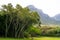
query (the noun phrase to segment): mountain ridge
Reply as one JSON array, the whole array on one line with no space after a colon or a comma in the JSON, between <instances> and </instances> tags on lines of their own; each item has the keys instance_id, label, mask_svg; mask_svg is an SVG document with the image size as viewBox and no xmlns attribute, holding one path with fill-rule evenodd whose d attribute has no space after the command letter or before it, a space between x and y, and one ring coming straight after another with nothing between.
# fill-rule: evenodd
<instances>
[{"instance_id":1,"label":"mountain ridge","mask_svg":"<svg viewBox=\"0 0 60 40\"><path fill-rule=\"evenodd\" d=\"M45 25L59 25L60 23L60 21L56 20L55 17L50 17L46 14L40 9L39 9L32 5L28 5L30 6L26 6L32 11L34 11L38 12L39 16L40 14L41 23Z\"/></svg>"},{"instance_id":2,"label":"mountain ridge","mask_svg":"<svg viewBox=\"0 0 60 40\"><path fill-rule=\"evenodd\" d=\"M53 17L53 18L58 21L60 21L60 14L58 14Z\"/></svg>"}]
</instances>

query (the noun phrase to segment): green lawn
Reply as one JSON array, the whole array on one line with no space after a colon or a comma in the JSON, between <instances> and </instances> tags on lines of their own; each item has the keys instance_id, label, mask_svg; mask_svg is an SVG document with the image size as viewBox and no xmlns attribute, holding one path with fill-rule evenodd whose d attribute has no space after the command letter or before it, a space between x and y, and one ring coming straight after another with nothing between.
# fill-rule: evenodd
<instances>
[{"instance_id":1,"label":"green lawn","mask_svg":"<svg viewBox=\"0 0 60 40\"><path fill-rule=\"evenodd\" d=\"M34 40L60 40L60 37L41 37L39 38L34 38Z\"/></svg>"},{"instance_id":2,"label":"green lawn","mask_svg":"<svg viewBox=\"0 0 60 40\"><path fill-rule=\"evenodd\" d=\"M60 40L60 37L35 37L32 39L37 40ZM26 38L23 39L19 38L20 39L14 38L16 39L12 38L0 38L0 40L31 40L31 37L30 39Z\"/></svg>"}]
</instances>

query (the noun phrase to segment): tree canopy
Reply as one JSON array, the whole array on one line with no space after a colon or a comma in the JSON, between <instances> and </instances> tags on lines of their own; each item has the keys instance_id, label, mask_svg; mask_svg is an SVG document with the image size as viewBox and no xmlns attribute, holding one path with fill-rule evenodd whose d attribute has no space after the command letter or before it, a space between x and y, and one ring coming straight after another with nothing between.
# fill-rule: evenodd
<instances>
[{"instance_id":1,"label":"tree canopy","mask_svg":"<svg viewBox=\"0 0 60 40\"><path fill-rule=\"evenodd\" d=\"M24 31L26 30L33 25L38 24L39 26L40 21L40 17L37 12L33 11L29 11L31 10L27 7L24 8L18 4L14 7L13 6L10 2L8 5L2 5L2 9L0 11L0 33L1 31L0 35L6 37L17 37L15 38L20 37L24 37Z\"/></svg>"}]
</instances>

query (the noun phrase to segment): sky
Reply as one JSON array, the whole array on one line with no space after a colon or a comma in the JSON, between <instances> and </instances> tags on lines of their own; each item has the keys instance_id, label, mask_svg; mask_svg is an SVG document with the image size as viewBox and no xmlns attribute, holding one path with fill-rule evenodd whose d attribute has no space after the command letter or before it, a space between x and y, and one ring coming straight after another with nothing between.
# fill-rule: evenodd
<instances>
[{"instance_id":1,"label":"sky","mask_svg":"<svg viewBox=\"0 0 60 40\"><path fill-rule=\"evenodd\" d=\"M17 4L19 4L23 7L25 7L29 5L34 5L36 8L41 9L42 9L44 13L49 15L51 17L55 16L55 15L60 13L60 0L0 0L0 8L1 6L1 5L11 3L15 6Z\"/></svg>"}]
</instances>

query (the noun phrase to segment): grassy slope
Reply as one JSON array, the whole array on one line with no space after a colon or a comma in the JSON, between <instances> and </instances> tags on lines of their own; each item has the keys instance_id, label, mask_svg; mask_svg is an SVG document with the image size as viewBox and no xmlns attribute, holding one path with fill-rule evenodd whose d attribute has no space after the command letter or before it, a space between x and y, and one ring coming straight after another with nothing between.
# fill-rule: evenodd
<instances>
[{"instance_id":1,"label":"grassy slope","mask_svg":"<svg viewBox=\"0 0 60 40\"><path fill-rule=\"evenodd\" d=\"M60 37L34 37L34 40L60 40ZM0 40L32 40L30 39L25 39L27 38L23 39L19 39L9 38L0 38Z\"/></svg>"}]
</instances>

